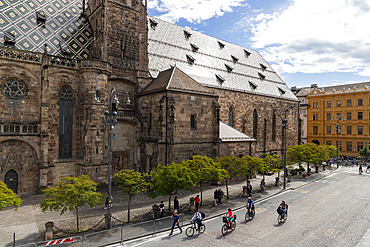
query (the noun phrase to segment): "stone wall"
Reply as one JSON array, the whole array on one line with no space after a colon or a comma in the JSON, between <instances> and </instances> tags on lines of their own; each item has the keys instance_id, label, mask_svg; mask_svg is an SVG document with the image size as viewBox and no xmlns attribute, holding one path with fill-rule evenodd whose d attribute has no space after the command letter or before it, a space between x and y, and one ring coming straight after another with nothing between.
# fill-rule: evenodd
<instances>
[{"instance_id":1,"label":"stone wall","mask_svg":"<svg viewBox=\"0 0 370 247\"><path fill-rule=\"evenodd\" d=\"M242 132L251 137L253 137L253 112L256 108L258 117L256 143L252 144L252 156L259 156L263 153L277 152L278 154L282 154L284 138L282 127L282 120L285 118L280 113L284 107L288 107L293 106L288 115L287 142L287 146L298 145L298 115L291 115L293 110L298 112L298 102L258 95L249 94L249 93L210 88L219 95L219 103L221 107L220 112L220 120L227 124L229 123L229 109L231 105L235 109L234 118L234 128ZM272 125L273 114L275 110L279 113L276 116L275 131L276 137L274 141L272 138L273 123Z\"/></svg>"}]
</instances>

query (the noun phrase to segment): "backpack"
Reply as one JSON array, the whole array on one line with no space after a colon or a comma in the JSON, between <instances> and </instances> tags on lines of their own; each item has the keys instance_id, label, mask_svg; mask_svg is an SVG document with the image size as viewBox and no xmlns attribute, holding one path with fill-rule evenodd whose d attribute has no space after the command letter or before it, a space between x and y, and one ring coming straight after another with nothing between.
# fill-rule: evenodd
<instances>
[{"instance_id":1,"label":"backpack","mask_svg":"<svg viewBox=\"0 0 370 247\"><path fill-rule=\"evenodd\" d=\"M202 219L206 218L205 217L205 215L202 211L201 214Z\"/></svg>"}]
</instances>

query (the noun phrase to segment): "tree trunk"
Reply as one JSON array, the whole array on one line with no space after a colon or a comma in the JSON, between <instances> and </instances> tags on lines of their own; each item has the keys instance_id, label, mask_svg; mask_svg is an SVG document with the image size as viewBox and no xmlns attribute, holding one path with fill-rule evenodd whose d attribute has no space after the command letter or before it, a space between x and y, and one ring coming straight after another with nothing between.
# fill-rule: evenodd
<instances>
[{"instance_id":1,"label":"tree trunk","mask_svg":"<svg viewBox=\"0 0 370 247\"><path fill-rule=\"evenodd\" d=\"M78 207L76 207L77 223L77 231L79 231L79 218Z\"/></svg>"},{"instance_id":2,"label":"tree trunk","mask_svg":"<svg viewBox=\"0 0 370 247\"><path fill-rule=\"evenodd\" d=\"M201 195L200 206L202 206L202 200L203 202L202 197L202 182L200 182Z\"/></svg>"},{"instance_id":3,"label":"tree trunk","mask_svg":"<svg viewBox=\"0 0 370 247\"><path fill-rule=\"evenodd\" d=\"M228 185L228 181L226 178L225 182L226 184L227 198L228 200L229 198L229 194Z\"/></svg>"},{"instance_id":4,"label":"tree trunk","mask_svg":"<svg viewBox=\"0 0 370 247\"><path fill-rule=\"evenodd\" d=\"M173 192L171 191L169 194L169 202L168 211L170 214L171 210L171 196Z\"/></svg>"},{"instance_id":5,"label":"tree trunk","mask_svg":"<svg viewBox=\"0 0 370 247\"><path fill-rule=\"evenodd\" d=\"M128 209L128 222L130 222L130 209L131 197L133 196L129 195Z\"/></svg>"}]
</instances>

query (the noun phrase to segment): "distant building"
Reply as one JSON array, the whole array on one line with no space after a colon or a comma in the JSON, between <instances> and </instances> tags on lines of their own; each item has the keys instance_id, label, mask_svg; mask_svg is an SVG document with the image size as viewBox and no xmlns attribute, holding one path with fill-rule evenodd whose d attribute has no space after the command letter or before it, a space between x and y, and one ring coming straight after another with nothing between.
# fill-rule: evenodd
<instances>
[{"instance_id":1,"label":"distant building","mask_svg":"<svg viewBox=\"0 0 370 247\"><path fill-rule=\"evenodd\" d=\"M370 141L370 126L369 122L370 116L370 82L343 85L317 88L313 88L307 95L308 103L311 107L308 110L308 142L314 142L323 145L338 145L340 155L359 156L358 151L363 148L366 140ZM338 144L337 139L336 125L338 121Z\"/></svg>"}]
</instances>

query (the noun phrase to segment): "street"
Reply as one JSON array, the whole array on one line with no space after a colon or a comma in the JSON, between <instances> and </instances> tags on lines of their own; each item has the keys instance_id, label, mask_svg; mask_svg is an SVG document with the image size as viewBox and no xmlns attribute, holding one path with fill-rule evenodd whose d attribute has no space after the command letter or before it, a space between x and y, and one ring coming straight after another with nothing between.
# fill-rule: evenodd
<instances>
[{"instance_id":1,"label":"street","mask_svg":"<svg viewBox=\"0 0 370 247\"><path fill-rule=\"evenodd\" d=\"M256 215L252 222L246 223L244 217L246 210L242 209L234 212L237 216L237 229L225 236L221 236L222 221L221 217L205 220L206 232L200 235L196 233L191 239L185 235L185 231L188 226L183 226L183 233L179 235L179 231L176 227L173 236L168 236L169 231L152 237L144 238L126 243L126 246L232 246L248 245L253 246L356 246L370 227L370 215L366 213L370 201L369 184L370 174L358 175L358 167L339 168L334 174L320 180L303 186L298 189L286 191L256 204ZM288 218L285 223L278 225L277 216L276 208L283 199L289 205Z\"/></svg>"}]
</instances>

